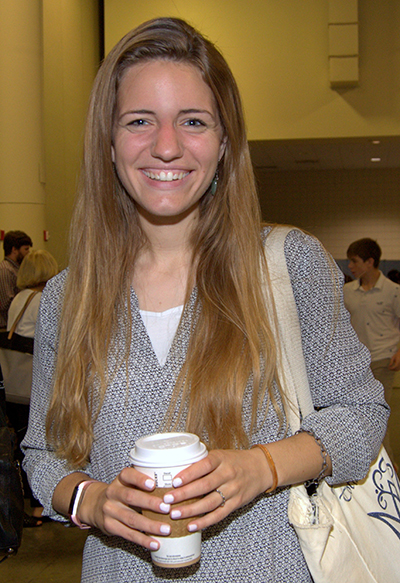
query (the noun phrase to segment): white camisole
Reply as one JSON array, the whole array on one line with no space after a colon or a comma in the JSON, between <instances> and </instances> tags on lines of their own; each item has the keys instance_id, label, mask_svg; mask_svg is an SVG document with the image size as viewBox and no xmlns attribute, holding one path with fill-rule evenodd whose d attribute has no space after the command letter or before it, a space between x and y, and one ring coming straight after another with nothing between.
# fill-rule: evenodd
<instances>
[{"instance_id":1,"label":"white camisole","mask_svg":"<svg viewBox=\"0 0 400 583\"><path fill-rule=\"evenodd\" d=\"M183 305L166 310L163 312L152 312L141 310L139 310L154 350L161 366L165 364L166 359L178 327L183 309Z\"/></svg>"}]
</instances>

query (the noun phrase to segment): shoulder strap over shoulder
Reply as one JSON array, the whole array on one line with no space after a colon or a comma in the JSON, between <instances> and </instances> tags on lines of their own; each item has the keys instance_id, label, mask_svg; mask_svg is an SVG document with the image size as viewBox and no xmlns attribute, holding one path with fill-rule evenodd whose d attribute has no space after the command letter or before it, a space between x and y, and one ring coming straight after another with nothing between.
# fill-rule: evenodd
<instances>
[{"instance_id":1,"label":"shoulder strap over shoulder","mask_svg":"<svg viewBox=\"0 0 400 583\"><path fill-rule=\"evenodd\" d=\"M289 408L288 414L290 426L293 433L300 428L300 420L299 409L303 417L310 413L314 410L308 380L302 347L301 333L297 309L289 274L287 268L284 246L287 235L294 228L285 226L283 227L274 227L266 238L264 247L268 268L270 284L277 315L277 324L276 337L279 343L280 353L280 379L289 400L295 406ZM265 296L268 297L268 289Z\"/></svg>"},{"instance_id":2,"label":"shoulder strap over shoulder","mask_svg":"<svg viewBox=\"0 0 400 583\"><path fill-rule=\"evenodd\" d=\"M37 291L33 291L28 297L23 307L14 322L9 332L8 337L9 341L12 337L18 324L26 310L33 298L37 293L40 293Z\"/></svg>"}]
</instances>

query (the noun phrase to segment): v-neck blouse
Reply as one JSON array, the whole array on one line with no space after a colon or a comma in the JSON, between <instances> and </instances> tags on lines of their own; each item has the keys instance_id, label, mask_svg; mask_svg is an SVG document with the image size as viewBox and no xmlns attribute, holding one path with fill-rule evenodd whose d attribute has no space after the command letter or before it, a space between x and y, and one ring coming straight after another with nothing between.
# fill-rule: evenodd
<instances>
[{"instance_id":1,"label":"v-neck blouse","mask_svg":"<svg viewBox=\"0 0 400 583\"><path fill-rule=\"evenodd\" d=\"M332 293L331 265L321 245L311 236L292 230L285 240L285 254L300 320L303 348L314 405L318 410L303 419L302 428L314 431L324 444L332 460L333 472L329 483L340 483L362 478L378 451L385 429L388 414L381 387L370 373L368 350L359 343L342 302L337 314L336 295ZM148 550L119 537L106 535L94 528L89 531L84 551L82 583L130 583L145 582L230 583L234 581L250 583L312 583L295 533L287 518L289 489L283 489L273 495L262 495L203 532L201 560L199 564L176 571L153 567ZM107 360L110 378L103 404L94 425L94 438L90 462L83 470L94 479L110 483L129 462L129 452L138 438L162 430L176 380L186 358L191 333L197 317L196 306L197 291L195 287L183 312L164 365L160 366L142 318L135 293L131 292L132 340L128 362L124 361L128 310L121 314L118 333ZM57 351L58 323L61 312L63 291L67 274L64 272L49 282L43 292L35 340L33 383L29 426L23 445L26 455L24 463L34 495L44 505L44 514L59 520L66 520L54 511L51 503L55 486L71 471L66 462L55 455L46 439L45 420L51 393ZM284 437L284 430L272 405L265 400L260 405L257 423L250 437L250 444L272 442ZM248 431L252 412L251 394L252 388L250 379L243 400L243 425ZM182 419L177 429L184 429L186 419Z\"/></svg>"}]
</instances>

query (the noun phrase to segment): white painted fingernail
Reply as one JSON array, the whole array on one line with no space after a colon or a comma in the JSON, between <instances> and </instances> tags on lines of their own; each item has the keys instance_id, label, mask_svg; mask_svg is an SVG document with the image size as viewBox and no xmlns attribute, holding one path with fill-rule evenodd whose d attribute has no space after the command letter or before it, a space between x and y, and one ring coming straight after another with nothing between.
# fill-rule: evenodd
<instances>
[{"instance_id":1,"label":"white painted fingernail","mask_svg":"<svg viewBox=\"0 0 400 583\"><path fill-rule=\"evenodd\" d=\"M145 486L150 489L154 488L155 484L155 482L151 479L147 479L145 483Z\"/></svg>"},{"instance_id":2,"label":"white painted fingernail","mask_svg":"<svg viewBox=\"0 0 400 583\"><path fill-rule=\"evenodd\" d=\"M174 478L173 482L172 482L174 487L178 487L182 485L182 482L181 478Z\"/></svg>"},{"instance_id":3,"label":"white painted fingernail","mask_svg":"<svg viewBox=\"0 0 400 583\"><path fill-rule=\"evenodd\" d=\"M169 525L161 525L160 530L161 533L164 534L170 534L171 528Z\"/></svg>"},{"instance_id":4,"label":"white painted fingernail","mask_svg":"<svg viewBox=\"0 0 400 583\"><path fill-rule=\"evenodd\" d=\"M159 543L155 542L151 542L150 544L150 548L154 550L158 550L159 546Z\"/></svg>"},{"instance_id":5,"label":"white painted fingernail","mask_svg":"<svg viewBox=\"0 0 400 583\"><path fill-rule=\"evenodd\" d=\"M161 503L159 508L160 508L161 511L167 513L170 511L170 506L169 504Z\"/></svg>"},{"instance_id":6,"label":"white painted fingernail","mask_svg":"<svg viewBox=\"0 0 400 583\"><path fill-rule=\"evenodd\" d=\"M198 530L198 526L194 524L190 525L188 525L188 528L189 532L193 532Z\"/></svg>"},{"instance_id":7,"label":"white painted fingernail","mask_svg":"<svg viewBox=\"0 0 400 583\"><path fill-rule=\"evenodd\" d=\"M181 512L178 510L172 510L171 513L171 518L173 519L177 519L181 517Z\"/></svg>"},{"instance_id":8,"label":"white painted fingernail","mask_svg":"<svg viewBox=\"0 0 400 583\"><path fill-rule=\"evenodd\" d=\"M163 499L166 504L170 504L174 502L174 496L170 494L166 494L163 498Z\"/></svg>"}]
</instances>

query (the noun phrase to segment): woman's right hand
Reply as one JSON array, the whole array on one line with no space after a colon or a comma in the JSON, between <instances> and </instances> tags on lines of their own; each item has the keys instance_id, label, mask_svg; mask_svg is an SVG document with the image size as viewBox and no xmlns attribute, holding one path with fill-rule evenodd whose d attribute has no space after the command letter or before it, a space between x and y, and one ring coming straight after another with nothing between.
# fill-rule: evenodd
<instances>
[{"instance_id":1,"label":"woman's right hand","mask_svg":"<svg viewBox=\"0 0 400 583\"><path fill-rule=\"evenodd\" d=\"M133 468L125 468L110 485L100 482L94 482L87 489L78 510L78 515L81 522L98 528L106 534L120 536L127 540L138 544L150 550L155 550L159 549L159 543L150 535L165 536L170 532L170 525L162 521L162 515L170 512L170 505L164 503L162 499L151 494L155 487L154 481L144 474L139 472ZM140 514L143 509L149 510L160 513L160 521L155 521Z\"/></svg>"}]
</instances>

